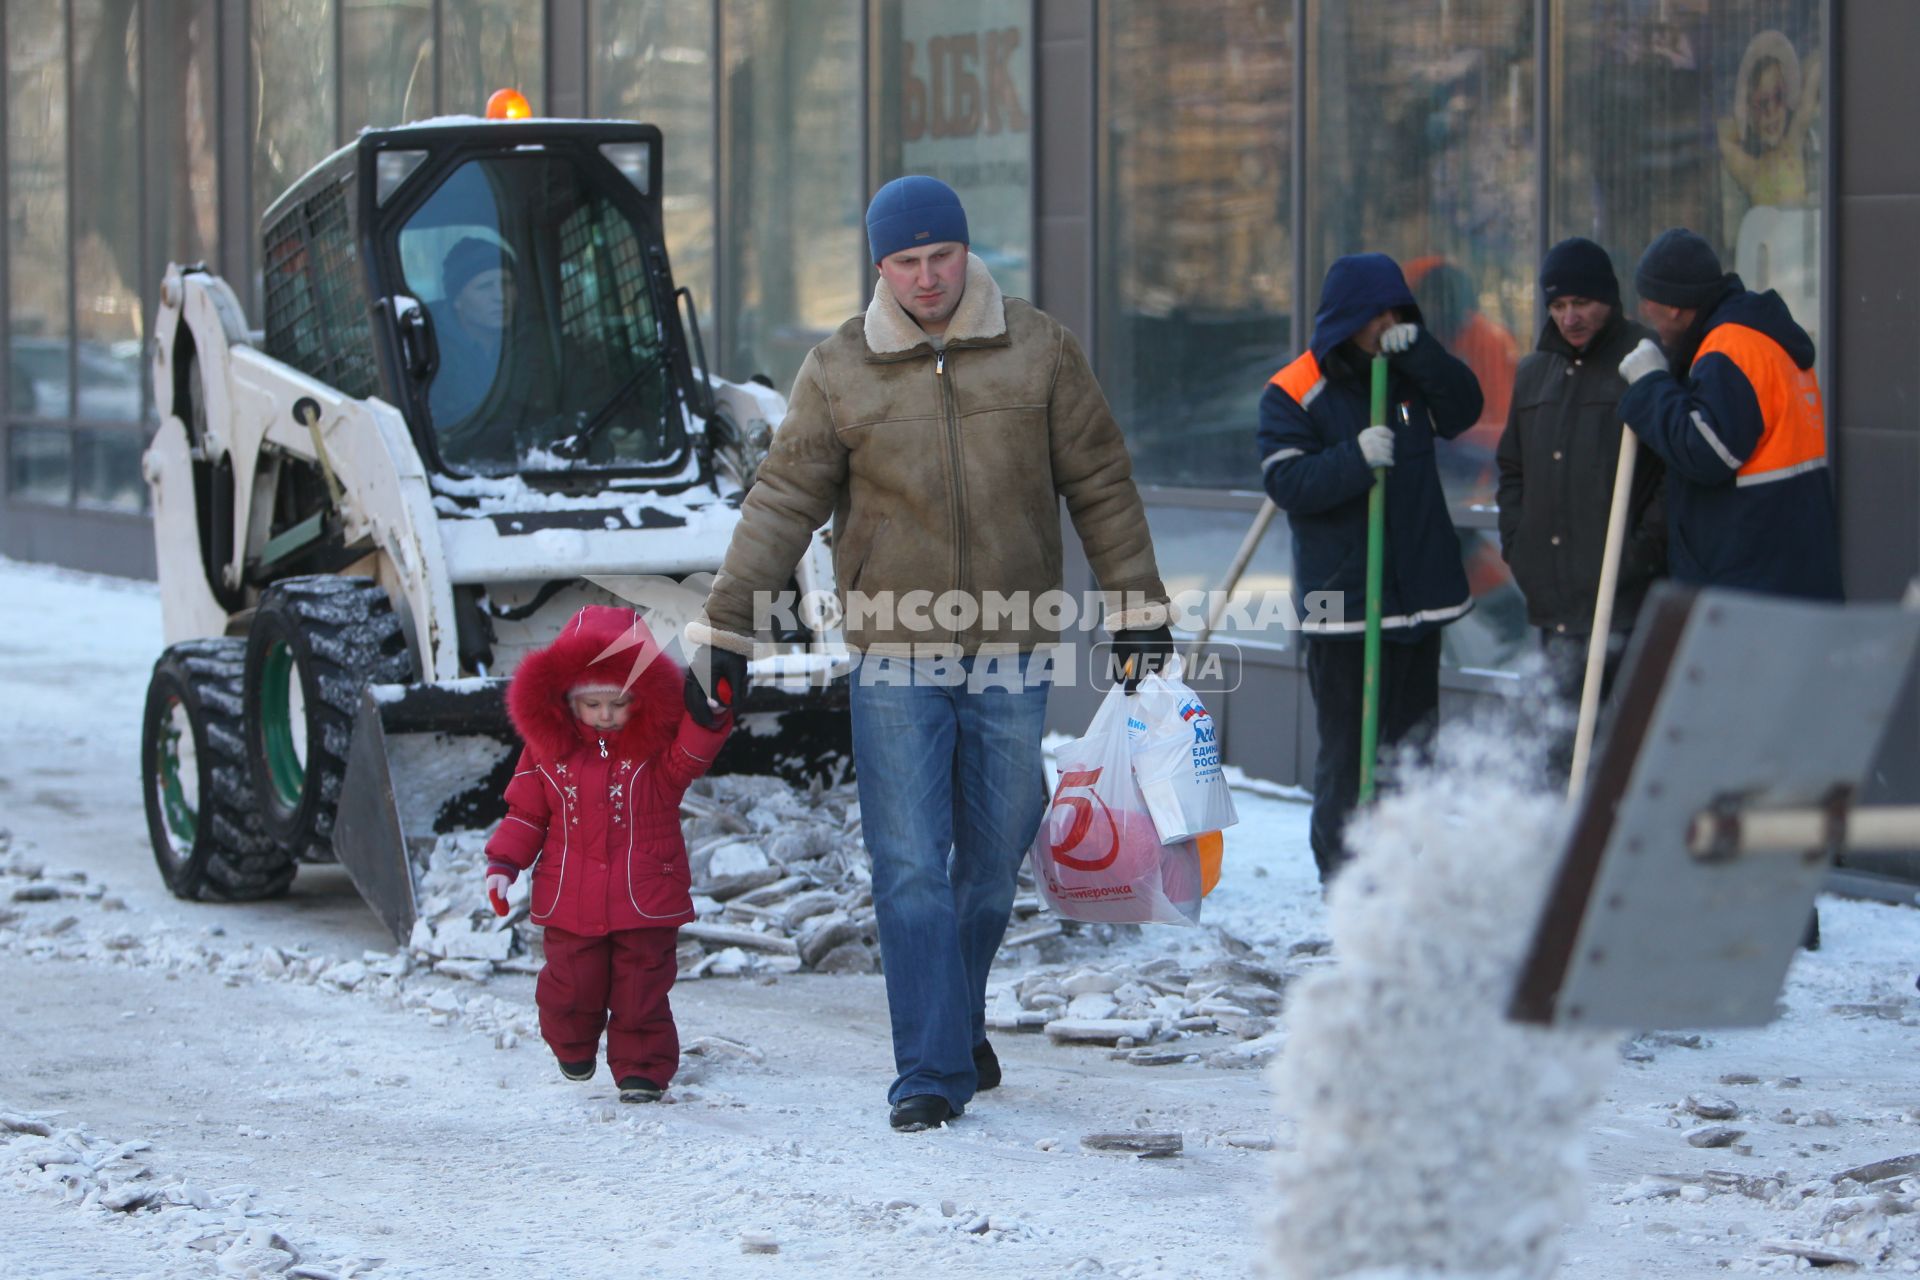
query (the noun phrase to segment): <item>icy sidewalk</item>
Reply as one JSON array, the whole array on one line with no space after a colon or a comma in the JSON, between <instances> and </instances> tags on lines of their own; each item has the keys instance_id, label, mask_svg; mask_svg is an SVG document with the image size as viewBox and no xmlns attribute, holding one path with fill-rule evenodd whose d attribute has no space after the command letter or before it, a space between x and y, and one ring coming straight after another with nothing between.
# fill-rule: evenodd
<instances>
[{"instance_id":1,"label":"icy sidewalk","mask_svg":"<svg viewBox=\"0 0 1920 1280\"><path fill-rule=\"evenodd\" d=\"M116 1144L143 1141L157 1181L257 1189L270 1226L314 1264L383 1258L375 1276L714 1275L1034 1275L1250 1275L1269 1247L1259 1223L1296 1126L1274 1112L1263 1072L1129 1060L1137 1050L1248 1043L1215 1035L1119 1050L996 1032L1008 1080L949 1131L903 1137L885 1130L886 1019L877 977L795 974L685 983L675 1005L691 1054L671 1106L620 1107L607 1080L564 1086L532 1032L531 980L511 973L478 985L419 966L383 974L394 945L336 870L308 869L285 901L229 907L179 903L161 889L146 843L135 750L140 699L161 638L152 587L0 563L0 818L53 896L1 902L0 1060L9 1066L0 1106ZM1826 949L1795 962L1782 1020L1755 1032L1646 1038L1629 1045L1590 1118L1583 1218L1565 1236L1563 1275L1601 1280L1805 1269L1816 1251L1892 1275L1920 1270L1912 1176L1885 1162L1920 1151L1920 1010L1910 986L1920 955L1920 912L1830 899L1822 903ZM1051 962L1027 948L1009 954L993 980L1017 1002L1084 971L1124 979L1190 977L1227 958L1291 974L1339 964L1310 944L1327 932L1304 840L1304 807L1248 796L1204 930L1160 929ZM0 1220L21 1275L116 1275L131 1222L20 1169L28 1134L0 1147ZM1084 1152L1079 1139L1098 1130L1178 1132L1183 1154L1145 1162ZM1272 1017L1225 973L1178 996L1227 1017ZM143 1272L169 1279L221 1274L213 1252L154 1253ZM1705 1129L1736 1131L1725 1146L1696 1145ZM1355 1222L1386 1213L1359 1191Z\"/></svg>"}]
</instances>

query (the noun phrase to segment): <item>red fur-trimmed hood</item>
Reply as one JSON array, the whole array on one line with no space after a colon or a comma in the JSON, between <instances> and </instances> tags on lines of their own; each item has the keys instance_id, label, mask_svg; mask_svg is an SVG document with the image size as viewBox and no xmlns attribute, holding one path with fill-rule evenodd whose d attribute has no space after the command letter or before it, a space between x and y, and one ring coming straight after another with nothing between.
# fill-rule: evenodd
<instances>
[{"instance_id":1,"label":"red fur-trimmed hood","mask_svg":"<svg viewBox=\"0 0 1920 1280\"><path fill-rule=\"evenodd\" d=\"M584 682L630 688L633 695L632 714L615 741L622 755L643 761L669 746L684 714L684 670L663 652L638 614L629 608L594 605L581 608L550 645L521 659L505 696L511 722L529 748L542 761L559 761L585 745L594 734L577 719L567 702L568 691Z\"/></svg>"}]
</instances>

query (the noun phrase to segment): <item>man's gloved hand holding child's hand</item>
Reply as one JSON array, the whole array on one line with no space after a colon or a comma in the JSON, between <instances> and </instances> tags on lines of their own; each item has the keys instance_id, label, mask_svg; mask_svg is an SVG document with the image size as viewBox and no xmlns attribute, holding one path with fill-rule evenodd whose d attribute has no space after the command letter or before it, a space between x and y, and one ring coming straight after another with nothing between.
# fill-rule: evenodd
<instances>
[{"instance_id":1,"label":"man's gloved hand holding child's hand","mask_svg":"<svg viewBox=\"0 0 1920 1280\"><path fill-rule=\"evenodd\" d=\"M684 687L685 704L691 717L703 728L713 728L744 699L748 686L748 664L745 656L730 650L708 647L695 651L691 656Z\"/></svg>"}]
</instances>

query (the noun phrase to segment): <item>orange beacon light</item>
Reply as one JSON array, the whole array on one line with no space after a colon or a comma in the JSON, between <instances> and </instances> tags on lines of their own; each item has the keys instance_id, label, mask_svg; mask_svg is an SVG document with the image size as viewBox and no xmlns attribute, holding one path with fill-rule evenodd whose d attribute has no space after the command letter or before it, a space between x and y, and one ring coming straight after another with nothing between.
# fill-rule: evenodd
<instances>
[{"instance_id":1,"label":"orange beacon light","mask_svg":"<svg viewBox=\"0 0 1920 1280\"><path fill-rule=\"evenodd\" d=\"M532 116L531 106L524 94L514 88L501 88L490 95L486 105L486 118L492 120L509 120L526 119Z\"/></svg>"}]
</instances>

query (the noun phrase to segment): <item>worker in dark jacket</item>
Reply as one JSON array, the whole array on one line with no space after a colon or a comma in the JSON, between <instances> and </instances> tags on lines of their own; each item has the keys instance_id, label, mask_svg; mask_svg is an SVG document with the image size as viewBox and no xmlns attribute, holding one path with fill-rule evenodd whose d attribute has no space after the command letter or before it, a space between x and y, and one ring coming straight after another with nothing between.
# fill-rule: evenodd
<instances>
[{"instance_id":1,"label":"worker in dark jacket","mask_svg":"<svg viewBox=\"0 0 1920 1280\"><path fill-rule=\"evenodd\" d=\"M1439 628L1467 613L1473 604L1435 465L1435 435L1452 440L1479 420L1483 396L1473 373L1428 332L1398 264L1381 253L1338 258L1327 273L1308 351L1273 376L1261 399L1258 441L1266 493L1288 516L1292 533L1294 602L1302 626L1319 738L1310 839L1323 884L1346 858L1342 831L1358 797L1369 492L1376 467L1386 467L1380 745L1419 740L1438 722ZM1370 360L1383 352L1390 362L1388 423L1370 426Z\"/></svg>"},{"instance_id":2,"label":"worker in dark jacket","mask_svg":"<svg viewBox=\"0 0 1920 1280\"><path fill-rule=\"evenodd\" d=\"M1592 627L1623 429L1618 404L1627 386L1618 373L1619 361L1651 332L1622 314L1617 278L1607 252L1591 240L1575 237L1556 244L1544 258L1539 278L1549 315L1535 350L1519 364L1506 428L1497 449L1499 524L1502 552L1525 599L1529 622L1537 629L1558 697L1577 702ZM1665 574L1667 556L1662 462L1644 452L1637 460L1613 608L1606 674L1609 683L1650 582Z\"/></svg>"},{"instance_id":3,"label":"worker in dark jacket","mask_svg":"<svg viewBox=\"0 0 1920 1280\"><path fill-rule=\"evenodd\" d=\"M1668 464L1669 562L1673 577L1682 583L1740 588L1763 593L1827 600L1841 599L1836 512L1829 476L1821 393L1814 370L1814 345L1776 292L1750 293L1737 275L1724 272L1712 248L1695 233L1676 227L1651 243L1635 271L1642 316L1658 332L1661 346L1644 340L1619 364L1630 386L1620 407L1627 425Z\"/></svg>"}]
</instances>

